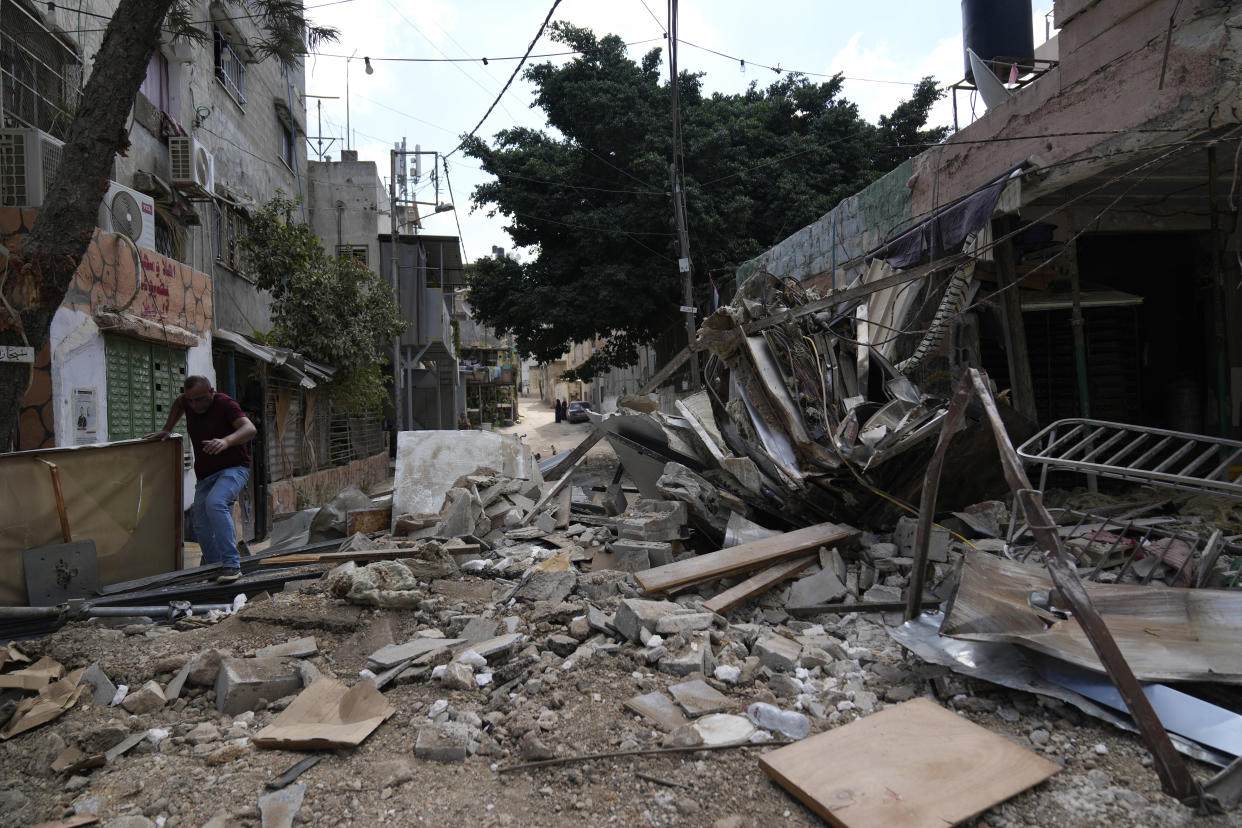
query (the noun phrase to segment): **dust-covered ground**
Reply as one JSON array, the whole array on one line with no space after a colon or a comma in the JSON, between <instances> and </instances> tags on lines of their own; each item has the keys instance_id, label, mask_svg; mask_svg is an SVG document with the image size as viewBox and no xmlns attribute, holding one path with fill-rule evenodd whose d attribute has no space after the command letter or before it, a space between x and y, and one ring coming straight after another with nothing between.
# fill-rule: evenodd
<instances>
[{"instance_id":1,"label":"dust-covered ground","mask_svg":"<svg viewBox=\"0 0 1242 828\"><path fill-rule=\"evenodd\" d=\"M587 602L609 613L632 588L619 572L582 575L575 590L561 602L501 602L507 587L465 575L456 580L479 592L475 598L432 594L417 611L356 608L321 592L281 593L211 627L177 631L142 625L113 630L96 623L74 623L45 638L21 644L31 656L50 655L71 669L97 663L116 682L135 688L152 679L165 686L186 661L214 648L242 658L267 645L314 634L320 653L309 660L319 672L354 684L371 651L433 628L448 636L492 619L503 633L506 622L528 638L495 665L496 683L472 690L449 690L427 675L385 688L395 713L356 749L329 752L298 780L307 787L296 821L313 825L684 825L725 826L822 824L818 817L766 777L756 760L770 745L703 751L619 756L506 772L529 758L654 749L677 739L623 707L626 699L686 680L648 667L644 647L582 629ZM736 611L730 625L714 624L710 632L717 663L738 663L742 673L736 685L705 677L737 713L755 699L790 706L776 673L746 660L757 629L811 642L832 658L810 670L802 689L817 690L824 718L812 717L812 735L907 698L926 695L974 722L1064 766L1052 779L991 809L969 824L984 826L1169 825L1240 825L1239 815L1199 819L1163 794L1138 737L1100 724L1057 702L964 679L905 657L874 615L828 616L798 621L762 605ZM92 707L86 700L57 720L0 744L0 823L25 826L89 809L105 824L184 826L259 825L258 801L268 782L305 756L299 752L257 749L249 741L290 699L233 718L216 712L212 688L188 685L181 698L159 711L133 717L119 707ZM48 766L67 745L100 752L128 735L162 729L171 734L157 744L147 740L105 767L66 776ZM414 753L419 730L434 724L429 714L463 724L472 755L460 762L428 761ZM1203 780L1213 769L1191 761L1192 772ZM942 745L946 761L952 761L954 744Z\"/></svg>"}]
</instances>

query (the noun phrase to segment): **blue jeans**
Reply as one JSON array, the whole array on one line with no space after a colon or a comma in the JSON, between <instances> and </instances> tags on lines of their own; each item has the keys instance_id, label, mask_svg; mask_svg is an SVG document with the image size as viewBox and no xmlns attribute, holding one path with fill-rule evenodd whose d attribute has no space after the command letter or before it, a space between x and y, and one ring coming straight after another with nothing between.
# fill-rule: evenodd
<instances>
[{"instance_id":1,"label":"blue jeans","mask_svg":"<svg viewBox=\"0 0 1242 828\"><path fill-rule=\"evenodd\" d=\"M197 481L191 515L196 535L202 551L202 564L223 563L226 569L238 569L240 565L232 511L232 506L248 479L250 470L242 465L224 469Z\"/></svg>"}]
</instances>

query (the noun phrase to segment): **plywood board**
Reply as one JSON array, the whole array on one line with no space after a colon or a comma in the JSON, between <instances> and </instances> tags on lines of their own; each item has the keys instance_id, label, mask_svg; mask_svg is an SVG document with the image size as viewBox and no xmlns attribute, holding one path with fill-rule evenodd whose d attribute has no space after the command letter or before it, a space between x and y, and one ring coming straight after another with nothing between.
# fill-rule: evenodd
<instances>
[{"instance_id":1,"label":"plywood board","mask_svg":"<svg viewBox=\"0 0 1242 828\"><path fill-rule=\"evenodd\" d=\"M641 587L648 592L667 591L688 582L700 582L755 569L778 562L818 546L839 543L857 535L857 530L847 526L831 523L822 523L801 529L646 570L634 575Z\"/></svg>"},{"instance_id":2,"label":"plywood board","mask_svg":"<svg viewBox=\"0 0 1242 828\"><path fill-rule=\"evenodd\" d=\"M720 593L702 604L703 608L716 613L723 613L731 609L749 598L760 594L776 584L804 569L818 558L815 554L798 557L770 566L731 588Z\"/></svg>"},{"instance_id":3,"label":"plywood board","mask_svg":"<svg viewBox=\"0 0 1242 828\"><path fill-rule=\"evenodd\" d=\"M1143 681L1198 680L1242 684L1242 590L1195 589L1087 583L1084 588L1136 677ZM1062 618L1034 610L1029 599L1033 593L1047 594L1052 588L1050 577L1042 567L1005 560L975 551L966 557L958 589L941 629L941 634L968 640L1017 643L1102 674L1103 668L1084 632L1073 617Z\"/></svg>"},{"instance_id":4,"label":"plywood board","mask_svg":"<svg viewBox=\"0 0 1242 828\"><path fill-rule=\"evenodd\" d=\"M771 778L834 826L841 828L946 828L961 822L1052 776L1061 767L927 700L915 699L761 756L760 765Z\"/></svg>"}]
</instances>

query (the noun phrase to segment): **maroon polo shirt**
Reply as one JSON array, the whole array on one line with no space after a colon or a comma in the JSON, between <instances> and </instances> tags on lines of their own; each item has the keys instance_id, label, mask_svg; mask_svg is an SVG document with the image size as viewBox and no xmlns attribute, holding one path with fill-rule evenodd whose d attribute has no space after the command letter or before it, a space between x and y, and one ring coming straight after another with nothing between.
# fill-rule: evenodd
<instances>
[{"instance_id":1,"label":"maroon polo shirt","mask_svg":"<svg viewBox=\"0 0 1242 828\"><path fill-rule=\"evenodd\" d=\"M211 405L202 415L194 412L187 401L181 400L194 453L196 478L200 480L224 469L237 466L250 468L251 460L245 444L231 446L221 453L211 455L202 451L202 444L208 440L227 437L235 431L234 423L246 415L235 400L222 393L216 392Z\"/></svg>"}]
</instances>

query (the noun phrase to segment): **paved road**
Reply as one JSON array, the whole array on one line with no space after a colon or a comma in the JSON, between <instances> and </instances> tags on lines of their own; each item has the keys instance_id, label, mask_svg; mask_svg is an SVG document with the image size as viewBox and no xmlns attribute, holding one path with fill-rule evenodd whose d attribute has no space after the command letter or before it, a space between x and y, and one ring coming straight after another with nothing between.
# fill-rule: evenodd
<instances>
[{"instance_id":1,"label":"paved road","mask_svg":"<svg viewBox=\"0 0 1242 828\"><path fill-rule=\"evenodd\" d=\"M551 405L533 397L520 397L519 404L521 422L513 426L495 429L500 433L514 433L524 435L524 442L537 454L545 459L557 453L572 449L590 434L591 427L589 423L555 423L555 412ZM612 452L606 441L601 441L588 452L588 457L603 456L612 456Z\"/></svg>"}]
</instances>

